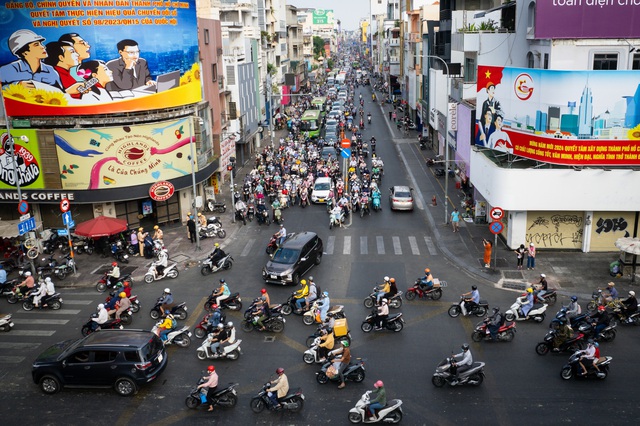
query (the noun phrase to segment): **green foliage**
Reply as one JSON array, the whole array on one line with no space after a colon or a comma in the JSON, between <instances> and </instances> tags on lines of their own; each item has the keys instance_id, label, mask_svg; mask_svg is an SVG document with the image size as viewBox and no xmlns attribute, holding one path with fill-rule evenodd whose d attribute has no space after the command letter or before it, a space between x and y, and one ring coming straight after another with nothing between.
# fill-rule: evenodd
<instances>
[{"instance_id":1,"label":"green foliage","mask_svg":"<svg viewBox=\"0 0 640 426\"><path fill-rule=\"evenodd\" d=\"M329 58L327 62L327 66L331 71L334 67L334 60L331 58Z\"/></svg>"},{"instance_id":2,"label":"green foliage","mask_svg":"<svg viewBox=\"0 0 640 426\"><path fill-rule=\"evenodd\" d=\"M324 56L325 51L324 50L324 41L323 37L313 36L313 53L315 58L317 58L321 56Z\"/></svg>"}]
</instances>

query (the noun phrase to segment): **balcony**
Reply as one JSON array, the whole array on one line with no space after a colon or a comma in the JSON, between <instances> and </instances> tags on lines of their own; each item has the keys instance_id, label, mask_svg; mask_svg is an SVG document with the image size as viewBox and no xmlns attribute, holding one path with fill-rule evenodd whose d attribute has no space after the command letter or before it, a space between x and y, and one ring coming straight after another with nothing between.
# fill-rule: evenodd
<instances>
[{"instance_id":1,"label":"balcony","mask_svg":"<svg viewBox=\"0 0 640 426\"><path fill-rule=\"evenodd\" d=\"M254 5L248 0L220 0L220 10L234 10L253 11Z\"/></svg>"},{"instance_id":2,"label":"balcony","mask_svg":"<svg viewBox=\"0 0 640 426\"><path fill-rule=\"evenodd\" d=\"M222 21L220 24L222 28L227 28L225 29L232 30L241 31L243 27L243 26L242 22L236 21Z\"/></svg>"},{"instance_id":3,"label":"balcony","mask_svg":"<svg viewBox=\"0 0 640 426\"><path fill-rule=\"evenodd\" d=\"M389 46L400 46L400 38L390 38L389 41Z\"/></svg>"},{"instance_id":4,"label":"balcony","mask_svg":"<svg viewBox=\"0 0 640 426\"><path fill-rule=\"evenodd\" d=\"M240 47L231 47L227 48L223 48L223 55L230 58L235 58L236 60L240 59L244 59L246 55L244 48Z\"/></svg>"}]
</instances>

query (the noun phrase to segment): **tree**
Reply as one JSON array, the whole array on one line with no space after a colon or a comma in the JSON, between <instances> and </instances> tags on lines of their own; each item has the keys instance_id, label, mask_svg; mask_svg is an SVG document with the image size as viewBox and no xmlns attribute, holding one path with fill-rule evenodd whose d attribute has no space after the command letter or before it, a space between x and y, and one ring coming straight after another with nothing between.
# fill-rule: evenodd
<instances>
[{"instance_id":1,"label":"tree","mask_svg":"<svg viewBox=\"0 0 640 426\"><path fill-rule=\"evenodd\" d=\"M317 58L321 56L324 56L325 51L324 50L324 41L323 37L313 36L313 49L314 57Z\"/></svg>"}]
</instances>

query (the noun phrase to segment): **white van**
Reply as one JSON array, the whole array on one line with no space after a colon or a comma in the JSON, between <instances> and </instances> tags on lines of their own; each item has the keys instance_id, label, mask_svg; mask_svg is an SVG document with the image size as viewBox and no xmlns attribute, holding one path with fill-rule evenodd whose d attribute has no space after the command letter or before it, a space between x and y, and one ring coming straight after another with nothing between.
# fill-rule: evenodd
<instances>
[{"instance_id":1,"label":"white van","mask_svg":"<svg viewBox=\"0 0 640 426\"><path fill-rule=\"evenodd\" d=\"M318 177L315 181L312 192L311 197L311 203L326 203L327 198L328 198L332 183L331 182L331 178L327 177Z\"/></svg>"}]
</instances>

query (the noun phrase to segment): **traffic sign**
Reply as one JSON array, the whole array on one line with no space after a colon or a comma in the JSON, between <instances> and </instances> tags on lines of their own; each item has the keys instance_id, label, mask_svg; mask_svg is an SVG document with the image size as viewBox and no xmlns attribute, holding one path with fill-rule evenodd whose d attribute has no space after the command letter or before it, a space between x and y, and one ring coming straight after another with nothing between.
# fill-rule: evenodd
<instances>
[{"instance_id":1,"label":"traffic sign","mask_svg":"<svg viewBox=\"0 0 640 426\"><path fill-rule=\"evenodd\" d=\"M62 213L63 222L64 226L70 224L68 223L73 221L71 212L69 211Z\"/></svg>"},{"instance_id":2,"label":"traffic sign","mask_svg":"<svg viewBox=\"0 0 640 426\"><path fill-rule=\"evenodd\" d=\"M70 228L75 228L76 225L74 221L72 220L66 225Z\"/></svg>"},{"instance_id":3,"label":"traffic sign","mask_svg":"<svg viewBox=\"0 0 640 426\"><path fill-rule=\"evenodd\" d=\"M351 155L351 150L348 148L343 148L340 153L342 157L347 158L349 158Z\"/></svg>"},{"instance_id":4,"label":"traffic sign","mask_svg":"<svg viewBox=\"0 0 640 426\"><path fill-rule=\"evenodd\" d=\"M497 221L503 218L504 216L504 211L502 208L498 207L495 207L490 210L490 217L495 221Z\"/></svg>"},{"instance_id":5,"label":"traffic sign","mask_svg":"<svg viewBox=\"0 0 640 426\"><path fill-rule=\"evenodd\" d=\"M23 235L30 231L34 230L36 227L35 217L34 219L33 217L29 219L18 223L18 229L19 235Z\"/></svg>"},{"instance_id":6,"label":"traffic sign","mask_svg":"<svg viewBox=\"0 0 640 426\"><path fill-rule=\"evenodd\" d=\"M22 215L24 215L28 213L29 209L29 205L26 200L21 200L18 205L18 212Z\"/></svg>"},{"instance_id":7,"label":"traffic sign","mask_svg":"<svg viewBox=\"0 0 640 426\"><path fill-rule=\"evenodd\" d=\"M501 223L503 222L496 221L494 221L489 224L489 228L492 234L493 233L495 235L499 234L503 231L504 227L505 226Z\"/></svg>"},{"instance_id":8,"label":"traffic sign","mask_svg":"<svg viewBox=\"0 0 640 426\"><path fill-rule=\"evenodd\" d=\"M350 148L351 146L351 140L344 138L346 139L342 139L341 143L341 147L344 148Z\"/></svg>"},{"instance_id":9,"label":"traffic sign","mask_svg":"<svg viewBox=\"0 0 640 426\"><path fill-rule=\"evenodd\" d=\"M66 229L58 229L57 231L57 235L60 236L68 236L68 233Z\"/></svg>"},{"instance_id":10,"label":"traffic sign","mask_svg":"<svg viewBox=\"0 0 640 426\"><path fill-rule=\"evenodd\" d=\"M60 209L62 213L65 213L69 211L70 207L70 203L68 199L67 198L63 198L60 203Z\"/></svg>"},{"instance_id":11,"label":"traffic sign","mask_svg":"<svg viewBox=\"0 0 640 426\"><path fill-rule=\"evenodd\" d=\"M23 214L20 218L20 222L26 221L27 220L31 218L31 215L27 213L28 214Z\"/></svg>"}]
</instances>

